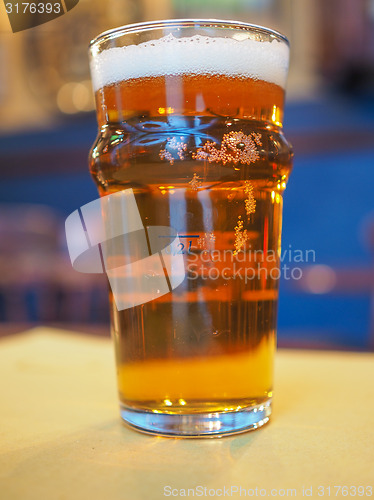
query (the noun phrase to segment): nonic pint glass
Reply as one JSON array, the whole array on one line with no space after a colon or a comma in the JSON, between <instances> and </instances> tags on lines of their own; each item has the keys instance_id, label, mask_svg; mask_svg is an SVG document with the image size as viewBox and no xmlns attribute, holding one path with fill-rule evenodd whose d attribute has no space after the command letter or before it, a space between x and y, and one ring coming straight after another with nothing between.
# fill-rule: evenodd
<instances>
[{"instance_id":1,"label":"nonic pint glass","mask_svg":"<svg viewBox=\"0 0 374 500\"><path fill-rule=\"evenodd\" d=\"M120 407L123 420L139 431L168 436L220 436L258 428L267 422L271 413L278 291L282 210L282 197L291 168L292 152L282 133L284 91L288 68L289 44L285 36L266 28L238 22L210 20L169 20L126 26L103 33L90 43L91 71L96 100L99 133L90 155L90 169L102 199L123 191L129 200L121 215L125 227L135 209L139 222L116 247L109 258L119 261L111 270L124 286L113 286L109 271L111 328L115 346ZM120 267L120 252L127 255L127 266Z\"/></svg>"}]
</instances>

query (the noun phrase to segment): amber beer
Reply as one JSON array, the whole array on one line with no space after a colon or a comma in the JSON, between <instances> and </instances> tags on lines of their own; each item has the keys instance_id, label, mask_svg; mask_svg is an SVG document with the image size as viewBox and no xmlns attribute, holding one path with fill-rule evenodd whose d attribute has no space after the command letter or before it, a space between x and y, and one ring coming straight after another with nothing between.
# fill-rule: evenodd
<instances>
[{"instance_id":1,"label":"amber beer","mask_svg":"<svg viewBox=\"0 0 374 500\"><path fill-rule=\"evenodd\" d=\"M292 152L282 133L284 90L288 61L288 43L283 36L266 29L244 24L204 21L169 21L149 25L126 27L100 37L91 44L91 65L100 131L91 153L90 167L101 196L132 188L144 227L171 226L179 236L180 243L172 251L182 255L186 275L181 285L165 295L126 310L118 310L112 292L110 296L112 334L115 344L119 394L122 418L135 428L151 433L188 436L221 435L256 428L268 421L271 411L277 309L282 208L282 196L291 168Z\"/></svg>"}]
</instances>

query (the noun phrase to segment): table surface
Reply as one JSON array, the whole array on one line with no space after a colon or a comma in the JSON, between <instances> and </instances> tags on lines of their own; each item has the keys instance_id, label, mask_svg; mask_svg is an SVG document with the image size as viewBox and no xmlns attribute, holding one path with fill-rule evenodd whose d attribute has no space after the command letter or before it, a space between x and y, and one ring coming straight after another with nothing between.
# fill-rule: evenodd
<instances>
[{"instance_id":1,"label":"table surface","mask_svg":"<svg viewBox=\"0 0 374 500\"><path fill-rule=\"evenodd\" d=\"M36 328L24 333L0 340L0 497L5 500L64 500L120 500L157 499L188 496L235 498L268 496L321 497L348 498L363 491L367 499L374 484L374 354L309 351L278 351L276 359L274 410L271 422L260 430L229 437L212 439L179 439L156 437L140 434L122 425L118 414L113 347L109 340L45 328ZM361 485L367 489L353 490Z\"/></svg>"}]
</instances>

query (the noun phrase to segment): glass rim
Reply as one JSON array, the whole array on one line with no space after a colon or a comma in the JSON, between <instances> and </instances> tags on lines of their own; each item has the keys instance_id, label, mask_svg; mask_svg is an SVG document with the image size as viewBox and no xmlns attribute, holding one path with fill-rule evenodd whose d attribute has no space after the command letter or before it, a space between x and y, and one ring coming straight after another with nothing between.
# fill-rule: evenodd
<instances>
[{"instance_id":1,"label":"glass rim","mask_svg":"<svg viewBox=\"0 0 374 500\"><path fill-rule=\"evenodd\" d=\"M208 18L204 19L186 19L174 19L151 21L130 24L104 31L89 42L89 50L104 42L127 34L140 32L164 27L193 27L201 24L203 27L241 29L244 31L261 33L272 36L274 38L285 43L289 47L290 43L287 37L278 31L263 26L240 21L213 19Z\"/></svg>"}]
</instances>

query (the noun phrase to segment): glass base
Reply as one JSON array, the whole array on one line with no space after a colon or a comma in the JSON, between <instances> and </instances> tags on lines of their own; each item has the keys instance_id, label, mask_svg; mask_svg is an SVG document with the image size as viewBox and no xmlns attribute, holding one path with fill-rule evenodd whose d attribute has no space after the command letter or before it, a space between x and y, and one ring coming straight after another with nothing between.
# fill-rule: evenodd
<instances>
[{"instance_id":1,"label":"glass base","mask_svg":"<svg viewBox=\"0 0 374 500\"><path fill-rule=\"evenodd\" d=\"M131 427L139 431L144 433L169 437L218 437L235 434L257 429L267 423L271 414L271 398L263 404L242 409L243 410L232 412L220 412L185 414L178 414L156 413L138 410L121 405L120 410L122 419Z\"/></svg>"}]
</instances>

